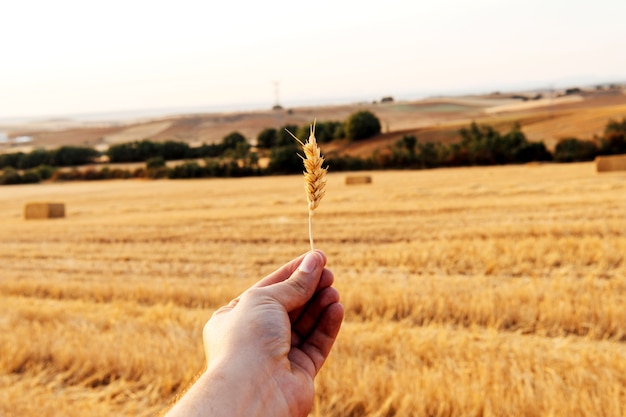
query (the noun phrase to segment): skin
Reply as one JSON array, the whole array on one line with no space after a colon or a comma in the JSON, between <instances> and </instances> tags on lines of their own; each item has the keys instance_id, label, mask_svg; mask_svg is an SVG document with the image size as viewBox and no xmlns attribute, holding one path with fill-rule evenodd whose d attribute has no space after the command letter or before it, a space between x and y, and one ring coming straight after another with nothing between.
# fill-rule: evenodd
<instances>
[{"instance_id":1,"label":"skin","mask_svg":"<svg viewBox=\"0 0 626 417\"><path fill-rule=\"evenodd\" d=\"M339 331L344 314L337 291L332 287L334 276L325 266L326 258L323 252L316 250L294 259L257 283L227 305L217 310L205 326L203 336L208 368L169 413L166 417L239 416L306 417L312 408L315 393L313 381L328 356Z\"/></svg>"}]
</instances>

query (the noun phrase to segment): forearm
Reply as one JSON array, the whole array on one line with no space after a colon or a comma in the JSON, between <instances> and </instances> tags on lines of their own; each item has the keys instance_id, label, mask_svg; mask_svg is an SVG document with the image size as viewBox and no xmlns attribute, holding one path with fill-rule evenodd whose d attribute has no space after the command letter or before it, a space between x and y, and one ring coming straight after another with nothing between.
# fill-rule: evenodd
<instances>
[{"instance_id":1,"label":"forearm","mask_svg":"<svg viewBox=\"0 0 626 417\"><path fill-rule=\"evenodd\" d=\"M251 378L255 373L245 369L241 366L235 365L209 367L199 378L175 406L165 415L168 417L260 417L277 415L271 406L275 401L276 392L271 386L271 381L261 381Z\"/></svg>"}]
</instances>

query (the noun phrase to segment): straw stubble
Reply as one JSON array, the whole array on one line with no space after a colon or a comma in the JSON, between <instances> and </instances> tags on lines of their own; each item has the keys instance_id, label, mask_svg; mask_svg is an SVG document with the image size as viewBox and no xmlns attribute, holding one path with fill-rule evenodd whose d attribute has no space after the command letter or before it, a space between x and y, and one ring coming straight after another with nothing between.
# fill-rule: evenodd
<instances>
[{"instance_id":1,"label":"straw stubble","mask_svg":"<svg viewBox=\"0 0 626 417\"><path fill-rule=\"evenodd\" d=\"M321 200L325 194L326 177L327 169L322 167L324 159L318 146L315 136L315 121L310 128L310 135L308 141L304 143L294 135L288 131L300 144L305 156L300 156L303 160L305 169L304 173L305 181L305 189L308 203L309 221L309 235L311 250L314 250L314 244L312 230L312 219L315 210L319 205Z\"/></svg>"}]
</instances>

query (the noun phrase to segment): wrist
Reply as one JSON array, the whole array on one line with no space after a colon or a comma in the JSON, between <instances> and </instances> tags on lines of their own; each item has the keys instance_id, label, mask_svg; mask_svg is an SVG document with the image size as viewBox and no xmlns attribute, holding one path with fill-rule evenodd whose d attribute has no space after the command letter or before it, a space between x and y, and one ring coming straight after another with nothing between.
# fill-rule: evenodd
<instances>
[{"instance_id":1,"label":"wrist","mask_svg":"<svg viewBox=\"0 0 626 417\"><path fill-rule=\"evenodd\" d=\"M277 394L278 390L269 373L264 370L261 364L232 359L211 362L196 384L201 387L205 398L211 400L206 403L211 404L210 412L206 415L212 417L251 417L280 416L276 409Z\"/></svg>"}]
</instances>

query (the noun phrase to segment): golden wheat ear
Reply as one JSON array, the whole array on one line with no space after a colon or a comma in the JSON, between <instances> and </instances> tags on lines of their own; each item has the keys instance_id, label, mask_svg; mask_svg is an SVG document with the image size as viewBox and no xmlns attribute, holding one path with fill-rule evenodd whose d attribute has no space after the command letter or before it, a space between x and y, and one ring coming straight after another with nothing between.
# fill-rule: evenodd
<instances>
[{"instance_id":1,"label":"golden wheat ear","mask_svg":"<svg viewBox=\"0 0 626 417\"><path fill-rule=\"evenodd\" d=\"M325 194L326 177L327 169L322 167L324 159L318 146L315 136L315 121L310 127L310 135L308 140L305 144L293 134L287 130L290 135L296 139L301 146L305 156L300 156L303 160L304 165L305 189L308 203L309 221L309 235L311 250L314 250L314 245L312 229L312 218L315 210L319 205L321 200Z\"/></svg>"}]
</instances>

